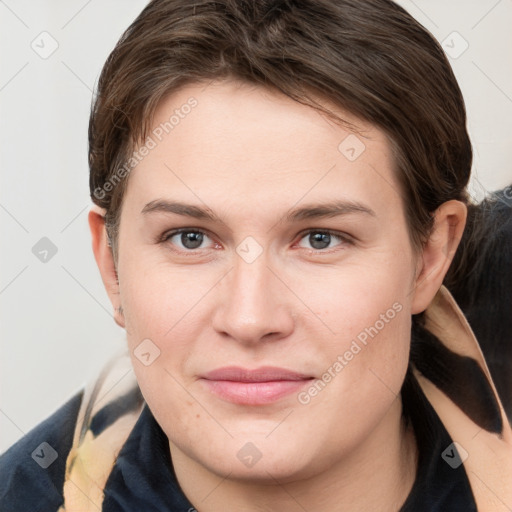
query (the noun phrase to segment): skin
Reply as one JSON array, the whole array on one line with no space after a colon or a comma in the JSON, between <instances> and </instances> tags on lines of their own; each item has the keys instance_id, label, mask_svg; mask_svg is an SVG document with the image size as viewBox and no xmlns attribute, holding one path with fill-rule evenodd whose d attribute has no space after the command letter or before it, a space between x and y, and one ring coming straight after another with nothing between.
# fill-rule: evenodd
<instances>
[{"instance_id":1,"label":"skin","mask_svg":"<svg viewBox=\"0 0 512 512\"><path fill-rule=\"evenodd\" d=\"M106 240L103 213L94 207L89 215L95 257L119 324L125 327L134 370L148 406L167 435L177 479L188 498L199 511L397 510L412 489L418 454L413 433L402 428L400 390L408 363L411 315L425 310L439 288L461 237L467 208L458 201L447 201L436 213L433 234L420 253L412 248L388 141L383 132L329 104L362 130L358 136L367 149L353 162L337 149L350 132L314 110L270 90L231 81L189 85L164 99L155 113L155 128L192 96L199 103L131 172L121 212L117 268ZM402 309L306 405L298 401L298 391L266 405L234 404L213 393L199 376L230 364L252 369L267 365L282 367L319 379L350 347L353 340L397 303ZM292 209L335 200L360 203L375 213L350 212L340 216L288 222L285 217ZM204 220L163 212L141 213L145 206L155 200L178 201L210 209L220 220ZM198 248L187 248L179 234L161 242L163 235L181 227L206 233ZM133 352L147 338L159 348L161 355L146 367ZM249 235L260 245L262 253L249 264L236 250ZM251 468L245 465L236 454L250 441L262 456ZM327 229L346 237L315 241Z\"/></svg>"}]
</instances>

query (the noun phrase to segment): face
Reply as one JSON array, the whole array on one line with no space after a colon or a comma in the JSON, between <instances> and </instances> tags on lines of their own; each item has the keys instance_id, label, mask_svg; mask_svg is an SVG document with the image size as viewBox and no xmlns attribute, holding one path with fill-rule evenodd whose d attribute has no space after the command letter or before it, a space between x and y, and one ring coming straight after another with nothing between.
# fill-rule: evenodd
<instances>
[{"instance_id":1,"label":"face","mask_svg":"<svg viewBox=\"0 0 512 512\"><path fill-rule=\"evenodd\" d=\"M129 179L121 213L118 262L119 292L134 370L147 403L170 440L171 452L182 454L219 475L263 480L270 474L283 480L310 476L334 465L373 437L395 406L408 362L416 260L411 245L388 142L382 131L340 112L362 130L357 136L322 116L318 111L261 88L227 81L186 87L166 98L157 108L153 130Z\"/></svg>"}]
</instances>

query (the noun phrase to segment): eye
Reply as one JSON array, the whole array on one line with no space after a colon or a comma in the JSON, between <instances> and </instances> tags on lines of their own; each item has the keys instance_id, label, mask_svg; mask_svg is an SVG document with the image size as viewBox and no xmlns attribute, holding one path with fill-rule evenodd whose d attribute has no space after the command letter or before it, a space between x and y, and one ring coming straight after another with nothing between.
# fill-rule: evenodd
<instances>
[{"instance_id":1,"label":"eye","mask_svg":"<svg viewBox=\"0 0 512 512\"><path fill-rule=\"evenodd\" d=\"M174 246L180 251L185 252L190 252L201 249L205 249L206 247L201 247L206 240L211 238L205 232L199 229L189 228L182 228L164 234L161 239L161 243L169 243ZM300 234L302 240L307 240L311 245L309 249L321 252L329 252L323 250L354 243L349 236L344 234L329 230L309 230ZM333 246L332 242L337 239L339 243ZM300 247L308 248L299 243Z\"/></svg>"},{"instance_id":2,"label":"eye","mask_svg":"<svg viewBox=\"0 0 512 512\"><path fill-rule=\"evenodd\" d=\"M202 248L200 247L204 240L209 238L205 232L200 230L187 228L173 231L165 234L162 239L162 242L169 242L173 245L177 245L180 250L190 251Z\"/></svg>"},{"instance_id":3,"label":"eye","mask_svg":"<svg viewBox=\"0 0 512 512\"><path fill-rule=\"evenodd\" d=\"M343 234L328 230L310 230L302 234L301 240L306 239L311 245L313 250L318 251L322 251L327 248L332 248L333 246L329 247L333 239L337 239L342 242L336 245L337 246L351 244L352 242L348 236ZM303 244L299 246L304 247Z\"/></svg>"}]
</instances>

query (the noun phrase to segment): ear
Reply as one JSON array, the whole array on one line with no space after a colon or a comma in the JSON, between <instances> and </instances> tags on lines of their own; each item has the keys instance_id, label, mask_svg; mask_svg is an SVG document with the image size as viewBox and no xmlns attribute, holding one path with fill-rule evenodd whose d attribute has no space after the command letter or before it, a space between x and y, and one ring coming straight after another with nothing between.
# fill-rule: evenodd
<instances>
[{"instance_id":1,"label":"ear","mask_svg":"<svg viewBox=\"0 0 512 512\"><path fill-rule=\"evenodd\" d=\"M111 248L108 241L105 224L105 210L94 205L90 211L88 217L89 225L91 233L93 253L101 275L104 286L114 309L114 319L119 326L125 328L125 323L120 300L119 285L117 273Z\"/></svg>"},{"instance_id":2,"label":"ear","mask_svg":"<svg viewBox=\"0 0 512 512\"><path fill-rule=\"evenodd\" d=\"M412 303L412 314L419 314L427 308L441 286L451 263L463 234L467 213L467 209L464 203L455 200L451 200L444 203L436 210L434 224L431 235L425 244L419 262L413 291L414 295Z\"/></svg>"}]
</instances>

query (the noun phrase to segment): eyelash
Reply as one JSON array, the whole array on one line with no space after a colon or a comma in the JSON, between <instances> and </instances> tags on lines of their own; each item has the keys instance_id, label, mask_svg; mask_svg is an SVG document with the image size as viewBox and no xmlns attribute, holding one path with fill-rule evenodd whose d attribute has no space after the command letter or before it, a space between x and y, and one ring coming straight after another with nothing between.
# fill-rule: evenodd
<instances>
[{"instance_id":1,"label":"eyelash","mask_svg":"<svg viewBox=\"0 0 512 512\"><path fill-rule=\"evenodd\" d=\"M327 234L338 239L342 242L338 245L354 245L354 240L349 235L328 229L308 229L298 234L300 241L306 236L312 233L316 233ZM159 241L161 243L166 243L173 237L182 233L198 233L211 238L207 232L201 229L191 228L182 228L164 233ZM332 253L333 249L310 249L304 248L306 250L311 254L328 254ZM178 249L177 252L195 254L202 249L196 249L184 250ZM337 245L334 249L335 252L336 250Z\"/></svg>"}]
</instances>

